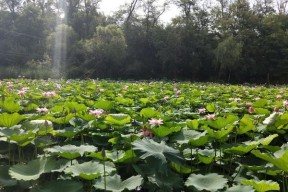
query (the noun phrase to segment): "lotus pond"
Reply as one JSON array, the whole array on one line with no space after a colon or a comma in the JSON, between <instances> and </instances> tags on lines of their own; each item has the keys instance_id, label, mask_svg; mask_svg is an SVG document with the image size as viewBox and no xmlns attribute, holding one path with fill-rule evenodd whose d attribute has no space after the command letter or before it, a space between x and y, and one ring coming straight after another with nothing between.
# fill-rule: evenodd
<instances>
[{"instance_id":1,"label":"lotus pond","mask_svg":"<svg viewBox=\"0 0 288 192\"><path fill-rule=\"evenodd\" d=\"M209 83L169 82L140 82L92 80L44 80L11 79L0 81L0 191L9 191L56 192L65 190L70 192L91 191L209 191L245 192L288 191L288 111L288 88L284 86L269 87L246 85L226 85Z\"/></svg>"}]
</instances>

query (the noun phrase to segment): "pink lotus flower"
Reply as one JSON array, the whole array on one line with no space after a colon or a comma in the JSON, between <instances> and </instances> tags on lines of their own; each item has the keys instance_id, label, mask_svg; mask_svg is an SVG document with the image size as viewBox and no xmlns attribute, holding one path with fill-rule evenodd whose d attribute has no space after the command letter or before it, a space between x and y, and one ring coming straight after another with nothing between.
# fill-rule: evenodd
<instances>
[{"instance_id":1,"label":"pink lotus flower","mask_svg":"<svg viewBox=\"0 0 288 192\"><path fill-rule=\"evenodd\" d=\"M36 111L38 113L45 113L49 110L45 107L43 108L37 108Z\"/></svg>"},{"instance_id":2,"label":"pink lotus flower","mask_svg":"<svg viewBox=\"0 0 288 192\"><path fill-rule=\"evenodd\" d=\"M216 116L215 114L210 114L206 115L207 120L215 120Z\"/></svg>"},{"instance_id":3,"label":"pink lotus flower","mask_svg":"<svg viewBox=\"0 0 288 192\"><path fill-rule=\"evenodd\" d=\"M140 130L140 134L141 134L145 137L153 137L153 134L151 130L145 127L144 128Z\"/></svg>"},{"instance_id":4,"label":"pink lotus flower","mask_svg":"<svg viewBox=\"0 0 288 192\"><path fill-rule=\"evenodd\" d=\"M246 102L245 105L246 108L248 108L252 106L252 104L248 102Z\"/></svg>"},{"instance_id":5,"label":"pink lotus flower","mask_svg":"<svg viewBox=\"0 0 288 192\"><path fill-rule=\"evenodd\" d=\"M274 108L274 112L279 112L279 109L276 105Z\"/></svg>"},{"instance_id":6,"label":"pink lotus flower","mask_svg":"<svg viewBox=\"0 0 288 192\"><path fill-rule=\"evenodd\" d=\"M201 108L199 109L198 110L199 114L202 114L206 112L206 109L205 108Z\"/></svg>"},{"instance_id":7,"label":"pink lotus flower","mask_svg":"<svg viewBox=\"0 0 288 192\"><path fill-rule=\"evenodd\" d=\"M42 95L45 97L53 97L57 94L53 91L49 92L42 92Z\"/></svg>"},{"instance_id":8,"label":"pink lotus flower","mask_svg":"<svg viewBox=\"0 0 288 192\"><path fill-rule=\"evenodd\" d=\"M251 106L250 108L249 106L248 112L251 114L255 112L255 109Z\"/></svg>"},{"instance_id":9,"label":"pink lotus flower","mask_svg":"<svg viewBox=\"0 0 288 192\"><path fill-rule=\"evenodd\" d=\"M8 92L12 92L13 88L13 83L11 82L7 82L7 84Z\"/></svg>"},{"instance_id":10,"label":"pink lotus flower","mask_svg":"<svg viewBox=\"0 0 288 192\"><path fill-rule=\"evenodd\" d=\"M287 107L288 105L288 101L286 100L284 100L282 104L283 104L283 107Z\"/></svg>"},{"instance_id":11,"label":"pink lotus flower","mask_svg":"<svg viewBox=\"0 0 288 192\"><path fill-rule=\"evenodd\" d=\"M282 96L280 95L276 95L276 99L278 100L282 99Z\"/></svg>"},{"instance_id":12,"label":"pink lotus flower","mask_svg":"<svg viewBox=\"0 0 288 192\"><path fill-rule=\"evenodd\" d=\"M24 97L26 93L26 91L24 90L19 90L17 94L21 97Z\"/></svg>"},{"instance_id":13,"label":"pink lotus flower","mask_svg":"<svg viewBox=\"0 0 288 192\"><path fill-rule=\"evenodd\" d=\"M104 110L102 109L97 109L95 110L89 110L89 114L91 115L95 115L98 119L104 112Z\"/></svg>"},{"instance_id":14,"label":"pink lotus flower","mask_svg":"<svg viewBox=\"0 0 288 192\"><path fill-rule=\"evenodd\" d=\"M149 124L153 126L154 124L154 126L163 124L163 120L162 119L158 119L152 118L153 119L149 120Z\"/></svg>"}]
</instances>

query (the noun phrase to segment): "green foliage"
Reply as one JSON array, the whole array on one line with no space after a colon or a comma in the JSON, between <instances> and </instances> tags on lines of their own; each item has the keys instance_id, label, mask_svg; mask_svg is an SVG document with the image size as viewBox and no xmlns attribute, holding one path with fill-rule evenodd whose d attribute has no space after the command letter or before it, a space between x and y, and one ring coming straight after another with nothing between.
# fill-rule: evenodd
<instances>
[{"instance_id":1,"label":"green foliage","mask_svg":"<svg viewBox=\"0 0 288 192\"><path fill-rule=\"evenodd\" d=\"M7 127L11 127L17 124L21 121L25 119L25 116L21 115L17 113L10 114L6 113L2 113L1 115L0 113L0 126Z\"/></svg>"},{"instance_id":2,"label":"green foliage","mask_svg":"<svg viewBox=\"0 0 288 192\"><path fill-rule=\"evenodd\" d=\"M22 180L27 181L32 180L36 180L42 175L40 174L48 173L59 168L61 162L58 161L58 163L55 159L51 158L42 158L40 159L36 159L31 161L26 164L20 164L14 165L9 169L9 173L11 177L17 180Z\"/></svg>"},{"instance_id":3,"label":"green foliage","mask_svg":"<svg viewBox=\"0 0 288 192\"><path fill-rule=\"evenodd\" d=\"M143 179L140 175L134 176L131 177L123 181L121 181L121 177L120 176L115 174L116 175L106 177L106 178L104 179L102 176L101 178L96 180L94 186L96 189L100 189L105 190L116 192L120 192L126 189L131 190L133 190L140 186L142 183ZM106 179L105 184L104 181L105 179Z\"/></svg>"},{"instance_id":4,"label":"green foliage","mask_svg":"<svg viewBox=\"0 0 288 192\"><path fill-rule=\"evenodd\" d=\"M29 87L23 98L13 92L8 93L5 86L0 94L7 94L22 108L16 114L2 109L0 116L0 190L25 191L57 191L61 186L73 191L89 191L98 190L119 191L138 190L157 191L161 190L170 191L242 191L265 191L276 190L281 191L287 187L287 154L288 144L281 145L287 142L287 114L284 99L277 99L276 94L286 96L287 87L281 86L272 86L268 89L261 86L246 86L182 82L135 82L92 80L81 81L77 80L46 80L10 79L16 91L23 86ZM43 97L41 93L53 90L60 87L54 97ZM92 109L105 109L99 118L89 114ZM152 125L151 118L164 120L162 125ZM254 113L249 113L246 103L254 103ZM257 114L255 109L265 110L270 113ZM256 96L262 98L260 103L253 102ZM207 114L215 114L215 119L208 119ZM5 85L8 80L3 80L0 84ZM274 111L275 106L279 107L279 112ZM147 102L138 98L149 98ZM206 111L199 112L205 105ZM41 112L39 108L48 108Z\"/></svg>"},{"instance_id":5,"label":"green foliage","mask_svg":"<svg viewBox=\"0 0 288 192\"><path fill-rule=\"evenodd\" d=\"M200 191L202 190L213 191L217 191L224 188L228 180L223 177L223 176L213 173L205 175L197 174L192 174L190 175L185 183L185 185L189 187L192 186L196 188L196 189Z\"/></svg>"},{"instance_id":6,"label":"green foliage","mask_svg":"<svg viewBox=\"0 0 288 192\"><path fill-rule=\"evenodd\" d=\"M279 191L280 189L280 187L278 183L271 181L267 181L261 180L263 181L246 180L242 180L241 183L245 185L248 185L253 186L256 191L259 192L274 191Z\"/></svg>"},{"instance_id":7,"label":"green foliage","mask_svg":"<svg viewBox=\"0 0 288 192\"><path fill-rule=\"evenodd\" d=\"M168 146L162 141L160 144L150 139L141 139L143 140L138 140L132 143L133 147L134 150L138 150L142 152L143 153L145 153L140 156L141 159L145 159L149 157L152 157L157 159L162 165L166 163L168 161L167 160L179 162L179 159L181 162L182 158L180 156L179 151Z\"/></svg>"},{"instance_id":8,"label":"green foliage","mask_svg":"<svg viewBox=\"0 0 288 192\"><path fill-rule=\"evenodd\" d=\"M65 180L56 180L58 181L47 182L43 185L38 187L36 187L31 190L33 192L62 192L63 190L64 189L70 192L84 192L82 184L80 182Z\"/></svg>"},{"instance_id":9,"label":"green foliage","mask_svg":"<svg viewBox=\"0 0 288 192\"><path fill-rule=\"evenodd\" d=\"M94 179L99 177L105 173L109 174L113 171L115 171L114 165L111 163L105 165L105 171L104 169L104 165L97 162L94 162L90 161L80 164L78 164L70 166L65 169L65 173L70 174L74 177L78 176L79 177L86 180L94 180Z\"/></svg>"}]
</instances>

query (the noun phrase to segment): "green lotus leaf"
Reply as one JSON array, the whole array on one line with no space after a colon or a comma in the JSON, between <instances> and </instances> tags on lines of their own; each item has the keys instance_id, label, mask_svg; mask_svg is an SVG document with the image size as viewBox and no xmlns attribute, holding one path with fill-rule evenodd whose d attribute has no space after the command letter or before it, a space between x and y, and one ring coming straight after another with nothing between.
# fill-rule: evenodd
<instances>
[{"instance_id":1,"label":"green lotus leaf","mask_svg":"<svg viewBox=\"0 0 288 192\"><path fill-rule=\"evenodd\" d=\"M241 184L246 185L248 185L254 187L254 189L258 192L275 191L279 191L280 189L280 187L278 183L270 180L266 181L268 180L254 181L256 180L243 180L242 179Z\"/></svg>"},{"instance_id":2,"label":"green lotus leaf","mask_svg":"<svg viewBox=\"0 0 288 192\"><path fill-rule=\"evenodd\" d=\"M2 165L0 167L0 186L13 186L17 184L17 180L13 180L9 174L9 170L10 166Z\"/></svg>"},{"instance_id":3,"label":"green lotus leaf","mask_svg":"<svg viewBox=\"0 0 288 192\"><path fill-rule=\"evenodd\" d=\"M253 103L253 107L257 108L261 108L265 107L266 104L267 106L268 100L264 99L260 99L258 100Z\"/></svg>"},{"instance_id":4,"label":"green lotus leaf","mask_svg":"<svg viewBox=\"0 0 288 192\"><path fill-rule=\"evenodd\" d=\"M226 127L227 125L232 124L238 120L238 117L232 114L228 114L230 115L226 115L228 116L224 118L222 117L218 117L216 120L212 121L207 121L207 124L211 127L217 129L221 129Z\"/></svg>"},{"instance_id":5,"label":"green lotus leaf","mask_svg":"<svg viewBox=\"0 0 288 192\"><path fill-rule=\"evenodd\" d=\"M83 111L87 111L87 107L83 104L80 104L76 102L66 102L65 104L64 102L64 107L68 112L69 113L78 113Z\"/></svg>"},{"instance_id":6,"label":"green lotus leaf","mask_svg":"<svg viewBox=\"0 0 288 192\"><path fill-rule=\"evenodd\" d=\"M0 130L0 135L2 135L12 141L15 141L18 145L23 147L27 145L32 142L35 138L35 133L34 133L30 131L26 131L22 129L12 128L8 128Z\"/></svg>"},{"instance_id":7,"label":"green lotus leaf","mask_svg":"<svg viewBox=\"0 0 288 192\"><path fill-rule=\"evenodd\" d=\"M277 151L273 154L262 153L258 150L253 150L251 153L255 155L257 157L267 161L271 163L282 170L286 172L288 172L288 150L284 149L280 149L282 150Z\"/></svg>"},{"instance_id":8,"label":"green lotus leaf","mask_svg":"<svg viewBox=\"0 0 288 192\"><path fill-rule=\"evenodd\" d=\"M219 131L213 131L213 130L209 128L205 128L205 129L211 137L215 138L216 139L222 139L222 138L227 136L229 133L233 131L234 126L232 125L230 126L228 126L225 130L224 128Z\"/></svg>"},{"instance_id":9,"label":"green lotus leaf","mask_svg":"<svg viewBox=\"0 0 288 192\"><path fill-rule=\"evenodd\" d=\"M161 164L165 164L167 161L167 159L177 163L179 161L183 161L183 159L184 158L180 157L180 153L179 150L174 149L171 147L167 146L165 142L163 141L162 140L160 144L150 139L147 139L145 138L141 140L137 140L132 143L133 147L133 150L137 150L143 152L141 153L145 153L139 157L142 159L145 159L149 157L153 157L157 159L158 159Z\"/></svg>"},{"instance_id":10,"label":"green lotus leaf","mask_svg":"<svg viewBox=\"0 0 288 192\"><path fill-rule=\"evenodd\" d=\"M238 155L243 155L251 151L257 147L258 146L257 142L256 144L246 145L248 144L240 144L240 145L225 149L224 152L229 153L235 154Z\"/></svg>"},{"instance_id":11,"label":"green lotus leaf","mask_svg":"<svg viewBox=\"0 0 288 192\"><path fill-rule=\"evenodd\" d=\"M206 131L202 133L197 137L189 140L189 144L190 144L197 147L202 146L210 142L211 138L210 137L207 133Z\"/></svg>"},{"instance_id":12,"label":"green lotus leaf","mask_svg":"<svg viewBox=\"0 0 288 192\"><path fill-rule=\"evenodd\" d=\"M5 111L12 113L19 112L22 108L16 101L15 103L15 98L11 97L6 97L3 102L3 100L0 101L0 107Z\"/></svg>"},{"instance_id":13,"label":"green lotus leaf","mask_svg":"<svg viewBox=\"0 0 288 192\"><path fill-rule=\"evenodd\" d=\"M154 184L160 189L164 191L180 191L180 189L182 186L183 181L181 177L179 177L179 175L171 171L166 171L165 173L161 173L157 172L152 175L148 176L148 178L149 182ZM157 191L156 189L155 191Z\"/></svg>"},{"instance_id":14,"label":"green lotus leaf","mask_svg":"<svg viewBox=\"0 0 288 192\"><path fill-rule=\"evenodd\" d=\"M100 100L96 101L96 102L94 106L99 109L104 109L102 110L108 111L112 109L114 105L113 102L105 100Z\"/></svg>"},{"instance_id":15,"label":"green lotus leaf","mask_svg":"<svg viewBox=\"0 0 288 192\"><path fill-rule=\"evenodd\" d=\"M184 128L182 130L175 134L175 137L174 135L173 140L180 144L189 143L189 141L192 145L196 146L200 146L203 145L207 143L209 139L209 136L208 136L206 131L201 133L201 132L195 130L191 130Z\"/></svg>"},{"instance_id":16,"label":"green lotus leaf","mask_svg":"<svg viewBox=\"0 0 288 192\"><path fill-rule=\"evenodd\" d=\"M155 128L151 129L154 135L158 137L164 137L169 135L174 132L177 132L181 130L181 127L177 126L168 128L169 127L163 126L162 126Z\"/></svg>"},{"instance_id":17,"label":"green lotus leaf","mask_svg":"<svg viewBox=\"0 0 288 192\"><path fill-rule=\"evenodd\" d=\"M136 155L133 150L128 150L124 153L123 157L120 158L116 161L122 163L127 163L129 164L134 162L138 159Z\"/></svg>"},{"instance_id":18,"label":"green lotus leaf","mask_svg":"<svg viewBox=\"0 0 288 192\"><path fill-rule=\"evenodd\" d=\"M178 172L178 173L185 174L190 174L192 171L191 167L179 165L179 164L172 162L171 165L172 169Z\"/></svg>"},{"instance_id":19,"label":"green lotus leaf","mask_svg":"<svg viewBox=\"0 0 288 192\"><path fill-rule=\"evenodd\" d=\"M52 133L56 135L54 136L59 136L68 138L72 138L80 132L81 131L77 128L71 127L66 127L63 129L56 130Z\"/></svg>"},{"instance_id":20,"label":"green lotus leaf","mask_svg":"<svg viewBox=\"0 0 288 192\"><path fill-rule=\"evenodd\" d=\"M237 131L238 134L244 134L248 132L249 131L256 131L256 128L253 122L253 120L251 116L246 114L245 114L241 120L240 119L239 125L240 125Z\"/></svg>"},{"instance_id":21,"label":"green lotus leaf","mask_svg":"<svg viewBox=\"0 0 288 192\"><path fill-rule=\"evenodd\" d=\"M134 101L131 99L130 98L116 97L115 99L119 105L120 104L127 106L134 106Z\"/></svg>"},{"instance_id":22,"label":"green lotus leaf","mask_svg":"<svg viewBox=\"0 0 288 192\"><path fill-rule=\"evenodd\" d=\"M56 118L54 117L49 117L48 115L47 120L49 120L55 123L63 125L64 124L69 124L70 120L73 118L74 118L75 115L73 114L69 114L63 117Z\"/></svg>"},{"instance_id":23,"label":"green lotus leaf","mask_svg":"<svg viewBox=\"0 0 288 192\"><path fill-rule=\"evenodd\" d=\"M272 141L274 139L279 136L278 134L274 134L272 135L267 136L269 137L263 138L258 140L257 142L261 143L263 145L269 145Z\"/></svg>"},{"instance_id":24,"label":"green lotus leaf","mask_svg":"<svg viewBox=\"0 0 288 192\"><path fill-rule=\"evenodd\" d=\"M133 190L142 185L143 179L140 175L134 176L131 177L123 181L121 181L121 177L118 175L116 174L112 176L108 176L105 178L106 180L106 185L104 184L104 178L102 177L96 180L93 186L97 189L100 189L115 192L120 192L126 190Z\"/></svg>"},{"instance_id":25,"label":"green lotus leaf","mask_svg":"<svg viewBox=\"0 0 288 192\"><path fill-rule=\"evenodd\" d=\"M89 180L93 180L104 174L104 164L102 163L90 161L89 162L85 162L81 164L76 164L68 167L64 170L66 174L70 174L74 177L81 177L82 179ZM111 172L115 171L115 165L109 162L105 162L105 171L106 175L111 173Z\"/></svg>"},{"instance_id":26,"label":"green lotus leaf","mask_svg":"<svg viewBox=\"0 0 288 192\"><path fill-rule=\"evenodd\" d=\"M55 146L52 148L50 148L44 149L48 152L53 153L57 153L58 155L67 159L74 159L76 158L84 155L84 153L91 153L96 151L97 149L97 148L91 145L84 145L78 146L72 145L68 144L70 145L59 146Z\"/></svg>"},{"instance_id":27,"label":"green lotus leaf","mask_svg":"<svg viewBox=\"0 0 288 192\"><path fill-rule=\"evenodd\" d=\"M197 129L199 125L199 123L197 119L193 119L195 120L189 120L186 122L188 127L192 129Z\"/></svg>"},{"instance_id":28,"label":"green lotus leaf","mask_svg":"<svg viewBox=\"0 0 288 192\"><path fill-rule=\"evenodd\" d=\"M140 111L140 115L148 119L148 118L157 117L155 116L159 115L159 111L158 113L155 109L151 108L145 108Z\"/></svg>"},{"instance_id":29,"label":"green lotus leaf","mask_svg":"<svg viewBox=\"0 0 288 192\"><path fill-rule=\"evenodd\" d=\"M21 121L25 119L26 117L17 113L10 114L6 113L2 113L4 114L0 114L0 126L5 127L11 127L17 124Z\"/></svg>"},{"instance_id":30,"label":"green lotus leaf","mask_svg":"<svg viewBox=\"0 0 288 192\"><path fill-rule=\"evenodd\" d=\"M226 185L228 181L228 180L221 175L219 175L215 173L211 173L206 175L198 174L192 174L190 175L185 183L185 186L189 187L193 186L194 187L198 190L205 190L213 192L224 188Z\"/></svg>"},{"instance_id":31,"label":"green lotus leaf","mask_svg":"<svg viewBox=\"0 0 288 192\"><path fill-rule=\"evenodd\" d=\"M84 190L81 182L79 182L68 180L55 180L57 181L53 181L45 183L44 185L38 186L32 189L31 192L63 192L63 190L71 192L84 192Z\"/></svg>"},{"instance_id":32,"label":"green lotus leaf","mask_svg":"<svg viewBox=\"0 0 288 192\"><path fill-rule=\"evenodd\" d=\"M206 149L202 150L198 150L197 155L197 159L201 162L205 164L209 164L214 161L215 155L215 151L211 149L212 150Z\"/></svg>"},{"instance_id":33,"label":"green lotus leaf","mask_svg":"<svg viewBox=\"0 0 288 192\"><path fill-rule=\"evenodd\" d=\"M206 106L207 111L211 112L212 113L216 111L217 109L216 105L213 103L211 103L207 105Z\"/></svg>"},{"instance_id":34,"label":"green lotus leaf","mask_svg":"<svg viewBox=\"0 0 288 192\"><path fill-rule=\"evenodd\" d=\"M288 112L283 113L282 115L276 116L275 124L275 128L276 126L279 130L280 129L284 128L284 127L288 122ZM287 127L285 128L286 130L287 128Z\"/></svg>"},{"instance_id":35,"label":"green lotus leaf","mask_svg":"<svg viewBox=\"0 0 288 192\"><path fill-rule=\"evenodd\" d=\"M125 151L119 150L115 151L106 151L106 157L114 162L118 162L117 161L125 156Z\"/></svg>"},{"instance_id":36,"label":"green lotus leaf","mask_svg":"<svg viewBox=\"0 0 288 192\"><path fill-rule=\"evenodd\" d=\"M74 117L69 120L70 125L72 125L74 127L79 127L77 128L85 126L87 123L86 121L81 118L77 117Z\"/></svg>"},{"instance_id":37,"label":"green lotus leaf","mask_svg":"<svg viewBox=\"0 0 288 192\"><path fill-rule=\"evenodd\" d=\"M242 191L245 192L243 191L248 192L254 192L254 191L253 187L249 186L237 185L234 186L227 189L226 188L226 192L240 192Z\"/></svg>"},{"instance_id":38,"label":"green lotus leaf","mask_svg":"<svg viewBox=\"0 0 288 192\"><path fill-rule=\"evenodd\" d=\"M109 114L105 119L108 124L117 125L124 125L130 123L131 119L131 117L129 115L125 114Z\"/></svg>"},{"instance_id":39,"label":"green lotus leaf","mask_svg":"<svg viewBox=\"0 0 288 192\"><path fill-rule=\"evenodd\" d=\"M28 121L22 124L22 127L28 130L32 130L31 131L36 133L36 131L38 135L46 135L48 133L52 133L53 131L53 125L51 121L45 120L30 120L32 121Z\"/></svg>"},{"instance_id":40,"label":"green lotus leaf","mask_svg":"<svg viewBox=\"0 0 288 192\"><path fill-rule=\"evenodd\" d=\"M269 115L270 113L271 112L267 109L263 108L255 108L254 110L256 114L263 115Z\"/></svg>"},{"instance_id":41,"label":"green lotus leaf","mask_svg":"<svg viewBox=\"0 0 288 192\"><path fill-rule=\"evenodd\" d=\"M140 98L139 101L145 105L151 100L148 98Z\"/></svg>"},{"instance_id":42,"label":"green lotus leaf","mask_svg":"<svg viewBox=\"0 0 288 192\"><path fill-rule=\"evenodd\" d=\"M57 171L62 164L63 162L56 161L55 159L51 158L40 158L42 159L38 159L30 161L26 164L17 164L12 166L9 171L10 176L15 179L20 180L28 181L29 180L37 180L40 176L40 175L44 173L48 173L54 170Z\"/></svg>"}]
</instances>

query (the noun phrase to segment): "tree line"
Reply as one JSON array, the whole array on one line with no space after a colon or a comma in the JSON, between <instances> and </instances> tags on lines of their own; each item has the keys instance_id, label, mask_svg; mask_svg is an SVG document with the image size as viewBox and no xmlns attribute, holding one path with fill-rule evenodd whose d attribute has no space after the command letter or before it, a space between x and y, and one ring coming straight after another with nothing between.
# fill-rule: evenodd
<instances>
[{"instance_id":1,"label":"tree line","mask_svg":"<svg viewBox=\"0 0 288 192\"><path fill-rule=\"evenodd\" d=\"M247 0L215 0L211 1L195 0L132 0L119 8L112 16L105 15L99 8L101 0L0 0L0 78L23 76L31 78L63 77L70 78L101 78L124 79L170 79L200 81L244 82L269 83L286 83L288 79L288 19L286 5L288 1L282 0L256 0L252 2ZM172 3L180 10L179 14L168 23L163 23L160 19Z\"/></svg>"}]
</instances>

